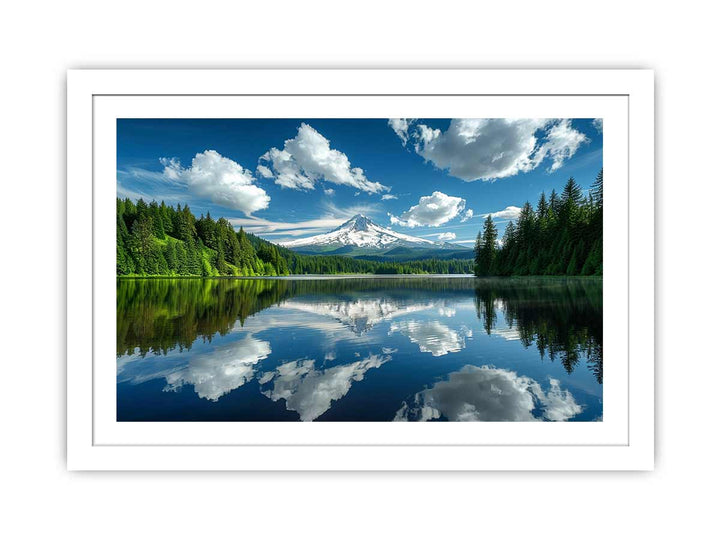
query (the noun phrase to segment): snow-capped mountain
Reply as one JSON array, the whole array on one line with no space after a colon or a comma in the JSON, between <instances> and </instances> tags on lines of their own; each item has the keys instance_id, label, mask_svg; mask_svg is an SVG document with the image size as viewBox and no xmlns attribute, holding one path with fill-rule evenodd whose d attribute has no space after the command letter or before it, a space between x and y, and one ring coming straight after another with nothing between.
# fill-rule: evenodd
<instances>
[{"instance_id":1,"label":"snow-capped mountain","mask_svg":"<svg viewBox=\"0 0 720 540\"><path fill-rule=\"evenodd\" d=\"M464 247L442 242L437 242L396 232L378 225L364 215L358 214L335 229L327 233L291 241L282 242L281 245L288 248L301 250L324 251L346 247L385 251L398 248L449 249L462 249Z\"/></svg>"}]
</instances>

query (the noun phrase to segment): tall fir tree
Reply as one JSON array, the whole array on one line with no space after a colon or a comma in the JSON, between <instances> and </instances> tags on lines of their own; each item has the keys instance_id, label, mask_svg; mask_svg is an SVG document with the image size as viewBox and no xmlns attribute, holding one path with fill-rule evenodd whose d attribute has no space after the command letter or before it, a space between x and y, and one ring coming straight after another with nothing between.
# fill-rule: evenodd
<instances>
[{"instance_id":1,"label":"tall fir tree","mask_svg":"<svg viewBox=\"0 0 720 540\"><path fill-rule=\"evenodd\" d=\"M489 214L484 223L481 244L476 257L476 263L475 274L478 276L486 276L496 274L495 262L497 250L497 230Z\"/></svg>"}]
</instances>

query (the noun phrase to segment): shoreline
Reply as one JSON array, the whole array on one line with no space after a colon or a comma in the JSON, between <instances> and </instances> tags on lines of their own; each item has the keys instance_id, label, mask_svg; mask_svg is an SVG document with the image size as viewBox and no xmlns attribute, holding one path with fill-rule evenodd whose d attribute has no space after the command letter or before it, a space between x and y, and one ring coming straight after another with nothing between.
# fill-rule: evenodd
<instances>
[{"instance_id":1,"label":"shoreline","mask_svg":"<svg viewBox=\"0 0 720 540\"><path fill-rule=\"evenodd\" d=\"M441 278L446 279L475 279L479 280L498 279L577 279L602 280L603 276L557 275L496 276L485 276L479 277L472 274L294 274L285 276L210 276L206 277L198 276L116 276L116 280L138 280L161 279L191 279L214 280L218 279L237 280L319 280L342 279L397 279L408 278L413 279L430 278L437 279Z\"/></svg>"}]
</instances>

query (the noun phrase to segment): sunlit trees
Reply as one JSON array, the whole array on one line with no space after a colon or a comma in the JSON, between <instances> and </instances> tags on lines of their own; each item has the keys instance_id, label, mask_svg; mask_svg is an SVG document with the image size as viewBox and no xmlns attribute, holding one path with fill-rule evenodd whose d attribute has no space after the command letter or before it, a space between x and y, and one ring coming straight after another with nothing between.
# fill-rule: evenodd
<instances>
[{"instance_id":1,"label":"sunlit trees","mask_svg":"<svg viewBox=\"0 0 720 540\"><path fill-rule=\"evenodd\" d=\"M485 221L481 240L476 241L475 268L475 275L480 276L492 275L496 274L495 262L497 250L497 230L489 214Z\"/></svg>"},{"instance_id":2,"label":"sunlit trees","mask_svg":"<svg viewBox=\"0 0 720 540\"><path fill-rule=\"evenodd\" d=\"M524 205L516 222L507 225L501 246L496 256L493 272L489 274L481 264L479 275L602 275L603 242L602 237L603 215L603 172L601 169L585 197L579 184L571 177L566 183L560 196L553 190L548 198L542 192L535 209L528 201Z\"/></svg>"},{"instance_id":3,"label":"sunlit trees","mask_svg":"<svg viewBox=\"0 0 720 540\"><path fill-rule=\"evenodd\" d=\"M237 232L226 218L213 219L209 213L196 218L187 205L182 208L154 202L148 203L140 199L135 203L127 199L117 199L116 238L116 270L118 276L138 275L143 276L194 276L203 277L226 276L277 276L297 274L379 273L386 274L447 273L473 273L472 259L428 260L397 262L365 260L342 256L302 255L246 233L241 227Z\"/></svg>"}]
</instances>

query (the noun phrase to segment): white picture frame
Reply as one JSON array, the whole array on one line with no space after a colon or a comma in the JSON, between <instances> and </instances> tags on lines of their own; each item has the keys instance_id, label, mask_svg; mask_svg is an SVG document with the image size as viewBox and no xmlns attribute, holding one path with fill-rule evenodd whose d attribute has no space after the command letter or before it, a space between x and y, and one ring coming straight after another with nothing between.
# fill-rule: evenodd
<instances>
[{"instance_id":1,"label":"white picture frame","mask_svg":"<svg viewBox=\"0 0 720 540\"><path fill-rule=\"evenodd\" d=\"M650 470L654 464L654 105L653 72L648 70L74 70L68 72L67 105L68 250L67 313L67 466L73 470ZM238 428L237 423L117 423L114 416L115 289L114 282L115 119L125 117L416 117L421 109L426 117L496 116L605 118L605 169L624 181L607 182L605 230L604 323L607 363L603 423L487 423L478 431L478 423L421 424L365 423L346 425L276 423Z\"/></svg>"}]
</instances>

